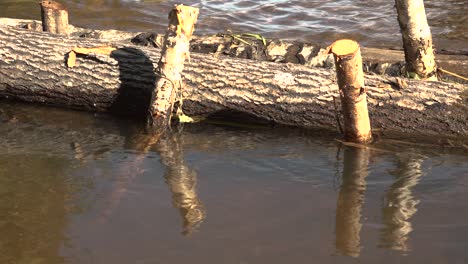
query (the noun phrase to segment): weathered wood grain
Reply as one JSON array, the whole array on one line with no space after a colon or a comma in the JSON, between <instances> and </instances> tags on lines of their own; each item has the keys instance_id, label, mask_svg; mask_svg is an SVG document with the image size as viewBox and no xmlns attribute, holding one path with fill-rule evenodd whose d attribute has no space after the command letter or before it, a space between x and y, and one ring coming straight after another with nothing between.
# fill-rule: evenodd
<instances>
[{"instance_id":1,"label":"weathered wood grain","mask_svg":"<svg viewBox=\"0 0 468 264\"><path fill-rule=\"evenodd\" d=\"M129 115L135 118L145 118L151 89L154 85L155 78L154 69L159 58L160 49L133 46L125 42L63 37L1 25L0 30L0 97L93 111L109 111ZM186 66L183 76L186 84L184 88L184 112L193 115L210 115L220 111L236 111L250 114L277 123L305 127L336 128L334 99L338 94L334 70L308 67L301 65L254 61L192 53L191 60ZM392 131L452 136L468 136L467 115L468 111L466 85L438 82L422 82L367 75L366 82L372 127ZM77 57L77 66L69 69L65 64L66 53L75 47L93 47L111 45L118 48L110 57L101 55Z\"/></svg>"}]
</instances>

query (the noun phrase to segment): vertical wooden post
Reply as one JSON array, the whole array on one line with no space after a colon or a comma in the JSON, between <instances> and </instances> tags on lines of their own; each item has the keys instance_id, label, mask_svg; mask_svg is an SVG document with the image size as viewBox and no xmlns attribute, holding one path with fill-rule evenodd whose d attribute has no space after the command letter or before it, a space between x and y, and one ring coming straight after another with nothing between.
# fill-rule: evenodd
<instances>
[{"instance_id":1,"label":"vertical wooden post","mask_svg":"<svg viewBox=\"0 0 468 264\"><path fill-rule=\"evenodd\" d=\"M362 66L362 59L359 44L352 40L343 39L335 42L327 49L334 54L336 68L337 80L339 88L343 114L344 118L344 126L345 140L357 143L366 143L370 142L372 138L371 129L367 106L366 94L366 90L364 86L364 78Z\"/></svg>"},{"instance_id":2,"label":"vertical wooden post","mask_svg":"<svg viewBox=\"0 0 468 264\"><path fill-rule=\"evenodd\" d=\"M49 0L44 0L40 2L41 10L41 17L42 21L43 31L54 33L54 34L67 35L69 34L68 13L66 7L62 4L55 1Z\"/></svg>"},{"instance_id":3,"label":"vertical wooden post","mask_svg":"<svg viewBox=\"0 0 468 264\"><path fill-rule=\"evenodd\" d=\"M369 149L350 147L346 147L344 153L342 182L338 197L336 213L336 237L335 244L336 248L339 253L347 256L358 257L360 254L361 245L360 241L361 221L361 212L364 201L364 192L366 188L366 178L369 172L368 170L370 153Z\"/></svg>"},{"instance_id":4,"label":"vertical wooden post","mask_svg":"<svg viewBox=\"0 0 468 264\"><path fill-rule=\"evenodd\" d=\"M178 89L180 89L182 79L181 76L184 66L185 59L189 57L189 50L190 44L189 42L194 30L194 26L198 17L199 10L196 8L180 5L174 7L169 14L169 25L167 29L163 46L161 58L156 71L157 77L155 89L152 93L149 109L148 120L148 128L163 131L168 127L171 117L176 94Z\"/></svg>"},{"instance_id":5,"label":"vertical wooden post","mask_svg":"<svg viewBox=\"0 0 468 264\"><path fill-rule=\"evenodd\" d=\"M409 77L424 79L430 78L436 80L436 66L431 32L427 20L423 0L395 0L399 24L401 30L405 55L406 65L406 71Z\"/></svg>"}]
</instances>

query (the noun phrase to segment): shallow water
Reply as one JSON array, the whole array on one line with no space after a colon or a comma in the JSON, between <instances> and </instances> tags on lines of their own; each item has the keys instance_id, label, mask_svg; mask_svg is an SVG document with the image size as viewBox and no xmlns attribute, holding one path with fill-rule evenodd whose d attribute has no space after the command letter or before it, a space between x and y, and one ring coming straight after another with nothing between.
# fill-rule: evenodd
<instances>
[{"instance_id":1,"label":"shallow water","mask_svg":"<svg viewBox=\"0 0 468 264\"><path fill-rule=\"evenodd\" d=\"M468 155L438 148L384 141L369 150L342 146L332 139L337 135L296 129L242 128L205 124L188 126L178 129L155 144L132 123L100 115L7 103L2 101L0 107L0 263L342 263L348 263L355 258L361 263L468 263L468 231Z\"/></svg>"},{"instance_id":2,"label":"shallow water","mask_svg":"<svg viewBox=\"0 0 468 264\"><path fill-rule=\"evenodd\" d=\"M228 28L235 31L260 33L268 37L295 39L313 42L331 43L339 38L348 37L360 41L363 45L370 46L401 47L401 38L394 8L394 1L353 1L349 0L329 1L295 0L266 0L256 1L236 0L232 1L218 0L187 0L182 3L200 7L200 18L196 28L196 34L205 34L222 32ZM181 2L154 0L64 0L70 11L70 23L84 27L117 29L135 31L149 31L164 32L167 22L167 12L174 4ZM468 4L466 0L424 1L429 22L437 49L466 50L468 41ZM40 19L40 11L36 1L22 0L1 0L0 5L0 16L36 19Z\"/></svg>"}]
</instances>

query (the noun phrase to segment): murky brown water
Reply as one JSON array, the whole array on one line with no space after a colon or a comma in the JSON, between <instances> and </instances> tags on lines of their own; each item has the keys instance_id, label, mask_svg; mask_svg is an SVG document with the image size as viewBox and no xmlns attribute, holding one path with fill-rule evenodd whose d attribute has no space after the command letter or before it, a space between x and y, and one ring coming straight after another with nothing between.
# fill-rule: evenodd
<instances>
[{"instance_id":1,"label":"murky brown water","mask_svg":"<svg viewBox=\"0 0 468 264\"><path fill-rule=\"evenodd\" d=\"M131 123L99 115L8 103L0 101L0 263L289 263L349 263L354 259L361 263L468 263L468 155L432 147L415 146L388 141L375 145L373 151L341 146L333 140L334 135L286 129L222 127L208 124L187 126L165 138L155 145Z\"/></svg>"},{"instance_id":2,"label":"murky brown water","mask_svg":"<svg viewBox=\"0 0 468 264\"><path fill-rule=\"evenodd\" d=\"M200 8L200 18L196 28L196 34L218 33L230 28L235 31L260 33L268 37L298 39L313 42L330 43L339 38L348 37L355 39L368 46L401 47L401 39L393 1L353 1L349 0L329 1L297 0L266 0L256 1L236 0L232 1L218 0L189 0L180 2ZM70 11L71 23L79 26L97 28L108 28L135 31L149 31L164 32L167 22L167 12L176 2L172 1L146 0L64 0ZM424 2L437 49L468 50L468 2L464 0L439 1L431 0ZM40 13L36 1L24 0L1 0L0 5L0 16L40 19Z\"/></svg>"},{"instance_id":3,"label":"murky brown water","mask_svg":"<svg viewBox=\"0 0 468 264\"><path fill-rule=\"evenodd\" d=\"M296 130L261 128L238 128L209 125L191 125L165 138L155 145L131 123L99 115L0 102L0 263L242 263L468 263L468 154L438 148L412 145L388 141L374 146L377 150L366 150L339 146L332 135ZM400 38L391 1L184 1L201 7L201 17L197 29L198 34L218 32L226 29L259 32L267 36L329 42L341 36L351 36L370 46L399 46ZM164 31L167 11L173 4L167 1L145 1L77 0L66 1L71 10L71 22L84 27L113 28L138 31ZM439 46L449 49L464 49L468 38L466 1L425 1L432 29ZM21 0L1 0L0 16L38 18L37 1Z\"/></svg>"}]
</instances>

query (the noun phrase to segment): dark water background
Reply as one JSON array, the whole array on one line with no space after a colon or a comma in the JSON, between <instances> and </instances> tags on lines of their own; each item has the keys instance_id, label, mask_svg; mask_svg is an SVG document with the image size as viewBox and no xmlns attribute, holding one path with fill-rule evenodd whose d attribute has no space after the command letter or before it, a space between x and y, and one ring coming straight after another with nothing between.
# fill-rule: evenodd
<instances>
[{"instance_id":1,"label":"dark water background","mask_svg":"<svg viewBox=\"0 0 468 264\"><path fill-rule=\"evenodd\" d=\"M81 27L117 29L132 31L154 31L161 33L165 31L168 11L176 3L200 7L200 17L196 29L196 34L209 34L221 32L229 28L235 31L260 33L267 37L273 37L287 39L298 39L304 41L330 43L340 38L347 37L357 40L363 45L377 47L401 47L401 39L393 1L365 1L349 0L327 1L301 0L262 0L258 1L240 0L229 1L223 0L204 0L172 1L150 0L64 0L70 11L70 23ZM442 1L430 0L425 2L427 16L437 49L460 50L468 50L468 0L452 0ZM41 19L37 1L25 0L0 0L0 16L36 19Z\"/></svg>"},{"instance_id":2,"label":"dark water background","mask_svg":"<svg viewBox=\"0 0 468 264\"><path fill-rule=\"evenodd\" d=\"M0 263L240 263L468 263L468 154L432 145L382 141L369 150L343 146L334 141L337 134L270 127L245 128L207 124L185 126L154 144L154 139L145 136L134 123L102 115L0 102ZM184 1L201 7L201 17L196 31L202 35L229 29L260 32L267 36L328 42L342 36L351 36L371 46L399 46L400 39L391 1L240 1ZM174 4L167 1L84 1L67 1L73 24L88 27L164 32L167 10ZM466 48L467 32L466 1L425 1L434 35L439 44L448 49ZM0 16L39 18L36 1L1 0Z\"/></svg>"}]
</instances>

